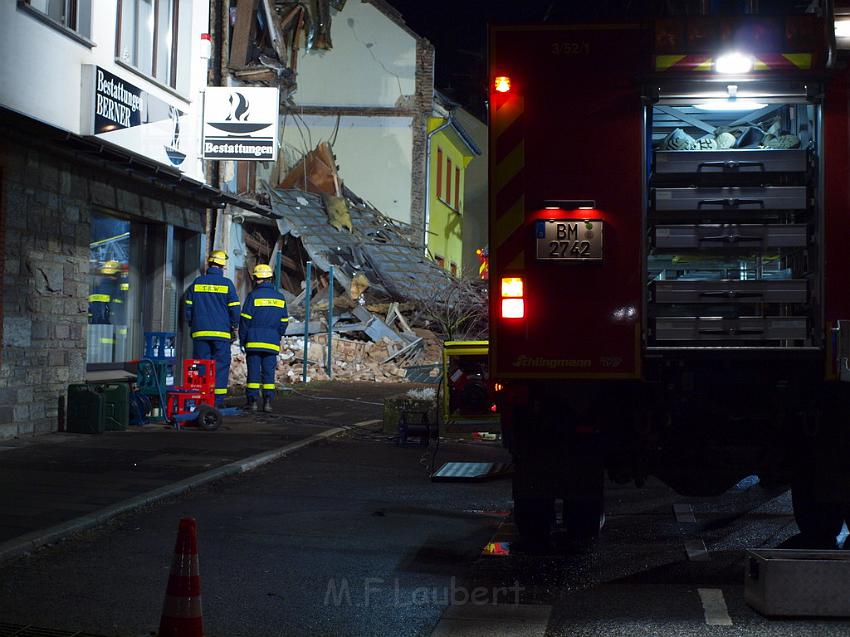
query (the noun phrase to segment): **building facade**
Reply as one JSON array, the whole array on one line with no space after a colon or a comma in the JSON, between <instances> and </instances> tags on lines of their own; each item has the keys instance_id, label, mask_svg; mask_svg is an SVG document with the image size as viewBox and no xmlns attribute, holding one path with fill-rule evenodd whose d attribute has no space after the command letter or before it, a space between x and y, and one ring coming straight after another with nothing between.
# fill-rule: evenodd
<instances>
[{"instance_id":1,"label":"building facade","mask_svg":"<svg viewBox=\"0 0 850 637\"><path fill-rule=\"evenodd\" d=\"M461 106L452 111L455 118L481 152L468 166L464 174L463 197L464 195L462 232L463 240L463 275L478 279L480 262L476 250L487 248L488 234L488 133L486 124Z\"/></svg>"},{"instance_id":2,"label":"building facade","mask_svg":"<svg viewBox=\"0 0 850 637\"><path fill-rule=\"evenodd\" d=\"M354 0L346 3L341 11L334 12L331 28L332 49L326 51L304 50L299 54L296 91L293 106L282 113L284 151L290 164L297 161L321 140L331 140L341 176L349 187L391 218L411 225L413 235L418 241L424 224L426 202L425 169L426 126L432 107L434 50L431 44L407 27L399 13L383 0Z\"/></svg>"},{"instance_id":3,"label":"building facade","mask_svg":"<svg viewBox=\"0 0 850 637\"><path fill-rule=\"evenodd\" d=\"M197 274L205 247L204 233L208 210L236 201L205 184L198 134L207 69L200 36L208 30L208 2L199 0L75 0L12 0L0 4L0 238L2 242L2 346L0 350L0 437L27 435L61 428L67 386L125 366L142 355L145 331L181 332L179 299L189 281Z\"/></svg>"},{"instance_id":4,"label":"building facade","mask_svg":"<svg viewBox=\"0 0 850 637\"><path fill-rule=\"evenodd\" d=\"M428 150L428 197L425 221L426 244L431 257L454 276L462 277L465 267L473 263L464 259L465 236L464 238L467 171L481 151L454 114L457 107L437 93L434 116L428 122L427 146Z\"/></svg>"}]
</instances>

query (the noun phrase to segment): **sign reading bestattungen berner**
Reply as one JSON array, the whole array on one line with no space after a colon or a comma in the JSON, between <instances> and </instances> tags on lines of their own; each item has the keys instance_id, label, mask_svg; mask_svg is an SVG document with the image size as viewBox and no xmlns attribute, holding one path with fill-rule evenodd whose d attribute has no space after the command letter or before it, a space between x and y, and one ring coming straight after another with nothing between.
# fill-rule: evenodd
<instances>
[{"instance_id":1,"label":"sign reading bestattungen berner","mask_svg":"<svg viewBox=\"0 0 850 637\"><path fill-rule=\"evenodd\" d=\"M207 159L234 160L273 161L277 153L277 141L279 98L278 89L263 87L208 87L205 96L203 126L203 157Z\"/></svg>"},{"instance_id":2,"label":"sign reading bestattungen berner","mask_svg":"<svg viewBox=\"0 0 850 637\"><path fill-rule=\"evenodd\" d=\"M82 65L81 118L80 130L82 135L92 135L154 160L183 170L189 144L182 131L186 122L186 113L181 108L179 99L169 103L155 97L132 82L96 65Z\"/></svg>"}]
</instances>

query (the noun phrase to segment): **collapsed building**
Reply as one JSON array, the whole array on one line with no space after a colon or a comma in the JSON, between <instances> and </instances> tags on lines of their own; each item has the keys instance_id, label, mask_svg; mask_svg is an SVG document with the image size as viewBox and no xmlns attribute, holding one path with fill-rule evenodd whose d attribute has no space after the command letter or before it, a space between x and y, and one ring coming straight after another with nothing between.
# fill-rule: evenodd
<instances>
[{"instance_id":1,"label":"collapsed building","mask_svg":"<svg viewBox=\"0 0 850 637\"><path fill-rule=\"evenodd\" d=\"M278 380L284 382L333 377L357 380L428 380L439 375L441 338L472 334L479 338L486 332L487 292L485 283L454 278L429 258L424 249L409 239L405 225L391 219L346 187L338 174L329 145L322 143L290 171L277 189L266 185L266 194L277 221L246 212L239 225L245 248L243 276L237 278L247 288L246 275L258 263L271 263L292 317L280 356ZM234 351L233 383L244 382L244 356Z\"/></svg>"}]
</instances>

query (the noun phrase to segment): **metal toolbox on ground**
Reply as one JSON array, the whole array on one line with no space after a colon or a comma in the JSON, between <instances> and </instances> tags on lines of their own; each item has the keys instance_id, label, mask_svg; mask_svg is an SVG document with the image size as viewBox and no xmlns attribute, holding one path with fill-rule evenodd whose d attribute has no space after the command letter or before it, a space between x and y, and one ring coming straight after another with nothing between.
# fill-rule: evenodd
<instances>
[{"instance_id":1,"label":"metal toolbox on ground","mask_svg":"<svg viewBox=\"0 0 850 637\"><path fill-rule=\"evenodd\" d=\"M654 248L659 249L692 249L697 250L712 249L723 250L746 249L766 249L790 247L805 247L808 242L808 228L805 224L762 225L757 224L689 224L685 225L657 225L654 229Z\"/></svg>"},{"instance_id":2,"label":"metal toolbox on ground","mask_svg":"<svg viewBox=\"0 0 850 637\"><path fill-rule=\"evenodd\" d=\"M689 211L712 212L721 211L738 212L755 212L773 210L803 210L807 208L808 199L806 187L766 186L746 186L744 187L701 187L679 188L657 188L653 189L654 209L659 212L674 211Z\"/></svg>"},{"instance_id":3,"label":"metal toolbox on ground","mask_svg":"<svg viewBox=\"0 0 850 637\"><path fill-rule=\"evenodd\" d=\"M655 320L655 337L657 341L721 341L738 340L742 341L787 340L799 340L807 338L807 319L800 317L750 317L732 318L710 317L660 317Z\"/></svg>"},{"instance_id":4,"label":"metal toolbox on ground","mask_svg":"<svg viewBox=\"0 0 850 637\"><path fill-rule=\"evenodd\" d=\"M728 150L684 151L655 151L655 175L721 175L732 176L742 174L794 173L802 173L807 171L809 164L807 150L793 149L762 150L758 149L734 149Z\"/></svg>"},{"instance_id":5,"label":"metal toolbox on ground","mask_svg":"<svg viewBox=\"0 0 850 637\"><path fill-rule=\"evenodd\" d=\"M748 551L745 581L745 602L760 613L767 616L813 616L836 617L850 616L850 551L821 551L767 549Z\"/></svg>"},{"instance_id":6,"label":"metal toolbox on ground","mask_svg":"<svg viewBox=\"0 0 850 637\"><path fill-rule=\"evenodd\" d=\"M806 303L808 298L808 284L806 280L657 280L652 282L651 286L654 302L659 303L672 304L709 303L713 304L724 303Z\"/></svg>"}]
</instances>

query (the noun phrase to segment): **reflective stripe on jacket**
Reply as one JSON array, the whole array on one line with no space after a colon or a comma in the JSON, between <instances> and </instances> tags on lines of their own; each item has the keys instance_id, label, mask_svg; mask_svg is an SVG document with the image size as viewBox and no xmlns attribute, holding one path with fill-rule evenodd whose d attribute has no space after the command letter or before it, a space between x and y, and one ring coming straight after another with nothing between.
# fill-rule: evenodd
<instances>
[{"instance_id":1,"label":"reflective stripe on jacket","mask_svg":"<svg viewBox=\"0 0 850 637\"><path fill-rule=\"evenodd\" d=\"M240 303L234 284L224 276L221 268L211 266L204 275L197 277L188 290L185 302L185 314L187 322L191 327L192 338L198 338L220 340L230 340L230 331L238 325L239 319Z\"/></svg>"},{"instance_id":2,"label":"reflective stripe on jacket","mask_svg":"<svg viewBox=\"0 0 850 637\"><path fill-rule=\"evenodd\" d=\"M239 333L241 343L247 351L276 353L280 351L280 340L285 334L289 319L284 298L274 287L271 282L259 284L248 296L242 308Z\"/></svg>"}]
</instances>

